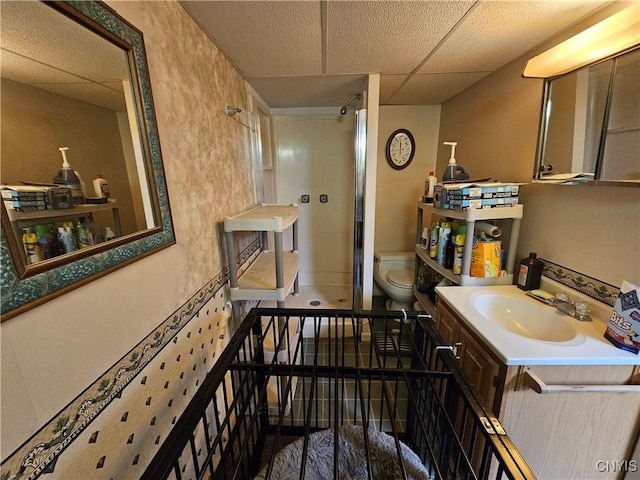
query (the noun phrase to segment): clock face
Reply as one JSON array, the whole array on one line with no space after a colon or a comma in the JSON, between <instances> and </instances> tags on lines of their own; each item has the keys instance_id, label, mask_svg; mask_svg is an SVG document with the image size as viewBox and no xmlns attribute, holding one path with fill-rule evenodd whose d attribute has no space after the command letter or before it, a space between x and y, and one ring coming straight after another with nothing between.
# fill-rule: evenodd
<instances>
[{"instance_id":1,"label":"clock face","mask_svg":"<svg viewBox=\"0 0 640 480\"><path fill-rule=\"evenodd\" d=\"M391 167L399 170L407 167L412 160L415 152L415 143L412 135L407 129L399 129L392 133L387 142L386 149L386 157Z\"/></svg>"}]
</instances>

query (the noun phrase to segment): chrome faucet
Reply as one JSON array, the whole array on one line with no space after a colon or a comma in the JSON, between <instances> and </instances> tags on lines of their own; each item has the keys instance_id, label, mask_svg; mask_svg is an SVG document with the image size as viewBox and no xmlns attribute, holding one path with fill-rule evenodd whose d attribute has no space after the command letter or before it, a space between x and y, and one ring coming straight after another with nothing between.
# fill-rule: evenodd
<instances>
[{"instance_id":1,"label":"chrome faucet","mask_svg":"<svg viewBox=\"0 0 640 480\"><path fill-rule=\"evenodd\" d=\"M577 302L573 300L565 293L557 293L555 299L551 301L552 305L562 312L567 314L580 321L593 321L589 314L591 312L591 308L587 302Z\"/></svg>"}]
</instances>

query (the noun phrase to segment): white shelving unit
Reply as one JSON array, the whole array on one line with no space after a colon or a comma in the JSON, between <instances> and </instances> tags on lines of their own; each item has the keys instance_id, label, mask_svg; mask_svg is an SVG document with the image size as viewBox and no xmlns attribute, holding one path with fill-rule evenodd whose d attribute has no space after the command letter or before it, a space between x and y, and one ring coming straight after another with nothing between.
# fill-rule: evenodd
<instances>
[{"instance_id":1,"label":"white shelving unit","mask_svg":"<svg viewBox=\"0 0 640 480\"><path fill-rule=\"evenodd\" d=\"M426 266L457 285L470 286L497 285L512 285L513 279L516 250L520 228L520 223L523 216L523 204L513 206L488 209L469 209L465 211L458 211L436 208L431 204L418 202L417 209L417 231L415 252L417 256ZM473 243L473 234L476 221L497 220L510 218L512 222L509 242L502 247L506 250L506 275L494 278L479 278L470 276L471 254ZM466 225L466 233L463 255L462 271L460 275L454 273L449 269L445 268L429 257L429 251L421 248L420 243L421 234L423 229L423 212L428 212L439 217L464 221ZM426 295L419 292L414 288L414 294L423 308L432 314L436 313L434 307Z\"/></svg>"},{"instance_id":2,"label":"white shelving unit","mask_svg":"<svg viewBox=\"0 0 640 480\"><path fill-rule=\"evenodd\" d=\"M119 237L122 234L117 203L116 199L110 199L107 203L101 204L90 204L74 205L71 209L43 210L31 212L20 212L7 208L7 214L16 234L17 238L21 239L21 234L20 230L25 227L29 227L39 223L45 223L61 221L67 219L71 219L83 217L90 217L94 212L103 211L112 211L116 233Z\"/></svg>"},{"instance_id":3,"label":"white shelving unit","mask_svg":"<svg viewBox=\"0 0 640 480\"><path fill-rule=\"evenodd\" d=\"M292 290L298 294L298 233L297 229L298 211L297 204L285 205L261 204L243 213L225 218L224 223L231 288L230 295L233 307L234 324L239 325L239 301L248 300L272 300L277 302L278 308L283 308L285 298ZM234 239L234 234L241 231L258 231L263 233L263 245L266 245L267 233L273 232L274 245L272 249L265 249L244 273L239 278L236 261L237 256ZM291 251L283 251L283 232L291 229L293 246Z\"/></svg>"}]
</instances>

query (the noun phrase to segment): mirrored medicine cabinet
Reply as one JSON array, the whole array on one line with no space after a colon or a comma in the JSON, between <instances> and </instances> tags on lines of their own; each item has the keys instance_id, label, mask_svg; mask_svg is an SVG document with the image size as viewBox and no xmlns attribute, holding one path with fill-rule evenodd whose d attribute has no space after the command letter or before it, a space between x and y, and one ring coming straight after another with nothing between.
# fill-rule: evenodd
<instances>
[{"instance_id":1,"label":"mirrored medicine cabinet","mask_svg":"<svg viewBox=\"0 0 640 480\"><path fill-rule=\"evenodd\" d=\"M71 208L47 203L45 208L24 208L25 203L1 202L2 234L0 249L2 268L2 317L3 321L47 300L143 257L175 243L142 33L102 2L43 2L3 1L1 23L1 138L2 166L0 180L4 186L49 185L62 165L61 147L68 147L67 159L84 183L85 197L96 197L91 181L99 175L108 180L111 199L101 205L83 201ZM80 222L89 222L101 232L111 230L116 238L96 238L88 248L59 249L34 260L25 252L24 233L45 228L55 234L59 225L76 225Z\"/></svg>"},{"instance_id":2,"label":"mirrored medicine cabinet","mask_svg":"<svg viewBox=\"0 0 640 480\"><path fill-rule=\"evenodd\" d=\"M631 50L572 72L545 80L537 157L533 177L535 182L546 183L640 186L640 47Z\"/></svg>"}]
</instances>

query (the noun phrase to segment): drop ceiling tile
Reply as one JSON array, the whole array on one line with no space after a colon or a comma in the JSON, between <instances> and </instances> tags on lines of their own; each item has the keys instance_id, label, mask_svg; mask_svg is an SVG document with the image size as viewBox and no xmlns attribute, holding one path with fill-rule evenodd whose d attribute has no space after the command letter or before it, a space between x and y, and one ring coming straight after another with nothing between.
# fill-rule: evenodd
<instances>
[{"instance_id":1,"label":"drop ceiling tile","mask_svg":"<svg viewBox=\"0 0 640 480\"><path fill-rule=\"evenodd\" d=\"M327 45L327 73L333 74L344 73L411 73L473 4L471 0L453 1L440 1L329 1L327 9L328 24Z\"/></svg>"},{"instance_id":2,"label":"drop ceiling tile","mask_svg":"<svg viewBox=\"0 0 640 480\"><path fill-rule=\"evenodd\" d=\"M218 47L222 49L240 71L247 77L261 76L310 75L322 74L322 51L320 2L300 1L184 1L180 3L192 16Z\"/></svg>"},{"instance_id":3,"label":"drop ceiling tile","mask_svg":"<svg viewBox=\"0 0 640 480\"><path fill-rule=\"evenodd\" d=\"M3 58L6 51L84 78L96 81L105 81L128 78L128 66L125 51L107 40L75 22L41 2L19 2L3 1L0 19L0 30Z\"/></svg>"},{"instance_id":4,"label":"drop ceiling tile","mask_svg":"<svg viewBox=\"0 0 640 480\"><path fill-rule=\"evenodd\" d=\"M247 80L265 102L272 108L310 107L331 106L340 106L346 103L351 96L363 91L366 86L366 76L360 75L351 75L291 77L264 77L248 78Z\"/></svg>"},{"instance_id":5,"label":"drop ceiling tile","mask_svg":"<svg viewBox=\"0 0 640 480\"><path fill-rule=\"evenodd\" d=\"M413 75L403 86L404 76L393 76L385 75L381 76L381 103L387 105L436 105L441 104L480 80L490 72L473 72L471 73L455 73L435 74Z\"/></svg>"},{"instance_id":6,"label":"drop ceiling tile","mask_svg":"<svg viewBox=\"0 0 640 480\"><path fill-rule=\"evenodd\" d=\"M125 99L123 93L107 86L96 83L68 84L40 84L32 86L58 94L73 98L81 101L112 110L119 111L126 111Z\"/></svg>"},{"instance_id":7,"label":"drop ceiling tile","mask_svg":"<svg viewBox=\"0 0 640 480\"><path fill-rule=\"evenodd\" d=\"M590 1L525 0L521 1L481 1L461 25L434 54L418 73L493 71L525 53L533 47L587 15L605 2L599 1Z\"/></svg>"}]
</instances>

